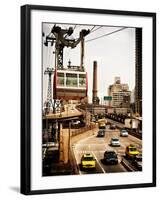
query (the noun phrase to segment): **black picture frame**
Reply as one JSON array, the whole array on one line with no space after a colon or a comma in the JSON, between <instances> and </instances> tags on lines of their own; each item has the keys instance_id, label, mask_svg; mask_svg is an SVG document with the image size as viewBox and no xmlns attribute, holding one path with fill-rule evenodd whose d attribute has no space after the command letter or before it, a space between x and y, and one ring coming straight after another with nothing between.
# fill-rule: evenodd
<instances>
[{"instance_id":1,"label":"black picture frame","mask_svg":"<svg viewBox=\"0 0 160 200\"><path fill-rule=\"evenodd\" d=\"M21 7L21 184L21 193L27 195L39 194L60 193L70 192L91 191L101 190L122 189L132 188L149 187L156 187L156 13L127 11L113 10L96 9L84 8L60 7L55 6L33 5L25 5ZM152 154L153 158L152 169L152 182L148 183L117 185L107 186L83 187L74 188L66 188L43 190L32 190L31 187L31 134L31 90L32 86L31 79L31 33L31 11L34 10L57 11L82 13L103 14L117 15L128 16L132 16L151 17L153 23L152 32L153 36L152 41L152 46L153 50L152 54L153 58L152 67L152 78L153 82L152 95L153 95L152 99L153 103L152 108L152 116L153 128L152 132L153 142L152 147L153 145Z\"/></svg>"}]
</instances>

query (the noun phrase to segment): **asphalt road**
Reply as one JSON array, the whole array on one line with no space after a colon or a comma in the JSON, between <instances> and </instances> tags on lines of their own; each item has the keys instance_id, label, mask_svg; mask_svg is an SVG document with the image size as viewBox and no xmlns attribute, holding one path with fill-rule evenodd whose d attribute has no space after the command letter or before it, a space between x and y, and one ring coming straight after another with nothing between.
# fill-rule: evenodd
<instances>
[{"instance_id":1,"label":"asphalt road","mask_svg":"<svg viewBox=\"0 0 160 200\"><path fill-rule=\"evenodd\" d=\"M79 172L80 174L97 173L102 173L121 172L125 172L127 171L125 167L120 163L122 159L125 154L125 149L127 145L132 144L136 145L139 151L142 152L142 140L138 139L133 136L129 135L128 137L122 137L118 136L120 135L119 129L114 130L106 129L105 137L96 137L97 135L98 130L99 129L95 130L94 135L78 141L77 143L73 145L73 151L75 155L76 161L79 168ZM96 168L91 170L82 170L80 166L80 162L81 158L84 153L92 153L94 156L96 160ZM105 150L113 149L117 151L119 163L116 165L104 165L102 161ZM112 136L116 136L119 137L121 146L119 147L114 147L110 146L110 141Z\"/></svg>"}]
</instances>

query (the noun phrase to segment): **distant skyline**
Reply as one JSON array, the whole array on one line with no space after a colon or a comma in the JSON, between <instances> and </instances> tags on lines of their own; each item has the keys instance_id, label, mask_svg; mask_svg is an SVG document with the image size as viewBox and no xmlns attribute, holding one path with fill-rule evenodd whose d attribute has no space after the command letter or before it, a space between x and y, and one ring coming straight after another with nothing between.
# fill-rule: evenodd
<instances>
[{"instance_id":1,"label":"distant skyline","mask_svg":"<svg viewBox=\"0 0 160 200\"><path fill-rule=\"evenodd\" d=\"M121 78L121 83L127 83L129 86L129 90L132 91L135 86L135 28L127 28L118 32L102 37L98 39L98 37L102 36L107 34L121 29L123 27L116 27L102 26L104 27L96 26L89 26L62 24L55 24L67 29L71 26L75 28L74 33L72 37L77 38L81 29L90 29L91 33L85 37L85 50L84 63L85 69L88 75L88 94L90 102L92 99L93 71L93 62L95 59L98 63L98 95L101 100L104 96L108 95L108 87L114 83L114 78L118 76ZM72 65L80 65L80 44L74 49L64 47L64 58L63 63L65 68L70 60ZM43 45L43 73L46 67L54 67L54 53L53 55L54 47L47 47ZM43 74L43 102L47 99L48 76ZM43 31L45 34L45 36L49 34L51 30L55 23L51 24L43 23ZM96 40L88 41L92 39Z\"/></svg>"}]
</instances>

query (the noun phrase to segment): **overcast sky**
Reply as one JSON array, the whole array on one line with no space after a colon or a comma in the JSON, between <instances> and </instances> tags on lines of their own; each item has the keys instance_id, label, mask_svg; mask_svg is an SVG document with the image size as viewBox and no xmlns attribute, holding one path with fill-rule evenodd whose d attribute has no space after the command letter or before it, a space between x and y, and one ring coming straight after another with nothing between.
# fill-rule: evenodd
<instances>
[{"instance_id":1,"label":"overcast sky","mask_svg":"<svg viewBox=\"0 0 160 200\"><path fill-rule=\"evenodd\" d=\"M108 89L109 85L113 84L115 76L119 76L121 79L121 83L127 83L131 92L135 86L135 28L127 28L118 32L112 34L98 39L95 38L120 29L123 27L110 27L104 26L100 28L96 25L95 27L91 26L73 25L65 24L56 24L64 28L68 28L71 26L75 28L73 36L75 38L79 38L79 32L83 29L88 29L92 30L90 34L85 37L85 58L84 62L85 64L85 68L88 74L88 94L90 101L92 98L93 72L93 62L95 59L98 63L98 95L100 99L104 96L108 95ZM72 65L80 65L80 44L74 49L64 47L64 67L67 65L70 58ZM47 47L43 45L43 72L46 67L54 67L54 55L52 52L54 51L54 47ZM48 80L48 76L43 75L43 100L46 100L47 94ZM48 35L55 23L51 24L43 23L43 32ZM87 41L91 39L96 39L95 40Z\"/></svg>"}]
</instances>

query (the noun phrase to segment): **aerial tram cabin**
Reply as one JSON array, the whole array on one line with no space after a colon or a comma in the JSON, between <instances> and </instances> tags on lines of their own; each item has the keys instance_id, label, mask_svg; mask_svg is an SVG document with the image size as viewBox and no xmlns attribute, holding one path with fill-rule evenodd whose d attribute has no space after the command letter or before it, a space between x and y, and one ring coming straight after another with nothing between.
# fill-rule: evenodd
<instances>
[{"instance_id":1,"label":"aerial tram cabin","mask_svg":"<svg viewBox=\"0 0 160 200\"><path fill-rule=\"evenodd\" d=\"M78 69L80 67L71 67L73 68L69 68L61 70L56 70L54 74L54 83L53 81L54 89L53 94L55 99L63 99L67 101L70 100L77 100L79 101L84 98L87 97L88 85L87 73Z\"/></svg>"}]
</instances>

